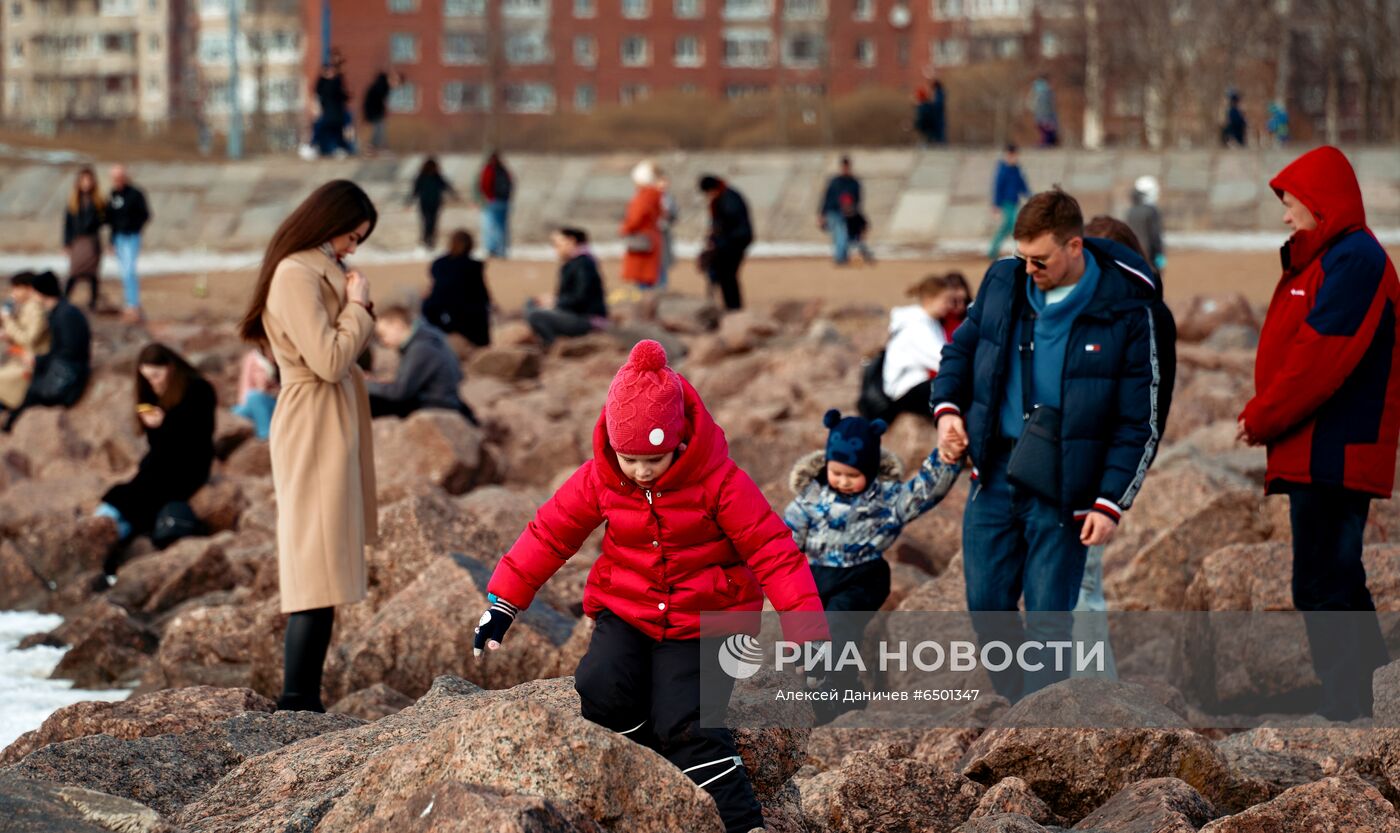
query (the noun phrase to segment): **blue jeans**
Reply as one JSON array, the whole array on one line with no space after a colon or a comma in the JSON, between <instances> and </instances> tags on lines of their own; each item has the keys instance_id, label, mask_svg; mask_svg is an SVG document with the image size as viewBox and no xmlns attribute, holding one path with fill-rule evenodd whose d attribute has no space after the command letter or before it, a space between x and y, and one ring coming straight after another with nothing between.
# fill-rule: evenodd
<instances>
[{"instance_id":1,"label":"blue jeans","mask_svg":"<svg viewBox=\"0 0 1400 833\"><path fill-rule=\"evenodd\" d=\"M1004 240L1013 233L1017 213L1018 203L1001 203L1002 220L989 249L989 258L994 260L999 258Z\"/></svg>"},{"instance_id":2,"label":"blue jeans","mask_svg":"<svg viewBox=\"0 0 1400 833\"><path fill-rule=\"evenodd\" d=\"M119 266L124 292L124 304L129 309L140 308L139 277L137 273L137 264L141 243L141 233L114 233L111 238Z\"/></svg>"},{"instance_id":3,"label":"blue jeans","mask_svg":"<svg viewBox=\"0 0 1400 833\"><path fill-rule=\"evenodd\" d=\"M828 234L831 236L833 249L833 260L838 265L848 263L849 238L846 217L840 211L827 211L824 216Z\"/></svg>"},{"instance_id":4,"label":"blue jeans","mask_svg":"<svg viewBox=\"0 0 1400 833\"><path fill-rule=\"evenodd\" d=\"M243 402L231 409L234 415L250 420L254 425L256 437L260 440L268 439L272 418L276 403L276 396L260 391L250 391Z\"/></svg>"},{"instance_id":5,"label":"blue jeans","mask_svg":"<svg viewBox=\"0 0 1400 833\"><path fill-rule=\"evenodd\" d=\"M670 230L662 231L662 245L657 282L650 288L656 291L663 291L667 288L669 280L669 272L674 262L674 253L672 235Z\"/></svg>"},{"instance_id":6,"label":"blue jeans","mask_svg":"<svg viewBox=\"0 0 1400 833\"><path fill-rule=\"evenodd\" d=\"M484 206L482 215L483 231L483 243L489 256L502 258L506 257L509 244L508 220L509 216L509 202L504 200L492 200Z\"/></svg>"},{"instance_id":7,"label":"blue jeans","mask_svg":"<svg viewBox=\"0 0 1400 833\"><path fill-rule=\"evenodd\" d=\"M1081 524L1066 521L1058 508L1037 497L1019 492L1007 481L1005 454L992 456L980 466L974 491L966 506L963 531L965 579L969 612L1001 612L987 617L972 616L980 642L1003 641L1014 648L1024 641L1070 640L1073 620L1069 613L1077 604L1088 550L1079 540ZM1001 672L991 672L996 691L1012 701L1068 677L1067 671L1056 671L1045 656L1043 670L1022 673L1015 664ZM1023 624L1016 612L1023 593L1027 615Z\"/></svg>"}]
</instances>

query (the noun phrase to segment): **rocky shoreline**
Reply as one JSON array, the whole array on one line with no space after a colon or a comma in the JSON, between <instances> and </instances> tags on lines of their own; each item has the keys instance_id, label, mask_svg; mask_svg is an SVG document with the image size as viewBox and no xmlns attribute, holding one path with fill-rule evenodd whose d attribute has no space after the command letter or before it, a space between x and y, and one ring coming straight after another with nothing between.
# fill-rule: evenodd
<instances>
[{"instance_id":1,"label":"rocky shoreline","mask_svg":"<svg viewBox=\"0 0 1400 833\"><path fill-rule=\"evenodd\" d=\"M273 501L268 452L239 421L220 411L216 476L193 503L214 534L157 552L138 542L111 592L96 598L87 591L111 529L87 516L104 489L133 470L143 448L128 415L137 337L105 319L95 323L97 369L88 395L73 411L34 410L0 444L0 608L57 611L65 624L29 642L69 646L54 675L90 687L136 686L131 701L69 705L0 754L0 813L24 830L353 831L719 831L712 803L662 757L580 719L570 676L592 633L580 600L598 538L565 567L511 632L509 650L473 662L468 642L491 569L551 490L585 458L608 381L636 339L660 339L727 431L734 456L781 511L792 461L823 443L822 412L853 403L862 361L884 342L886 310L798 301L723 317L702 301L672 296L649 319L625 309L616 329L537 351L517 321L499 326L493 348L461 351L467 378L462 393L484 419L480 430L442 412L375 422L381 541L368 551L369 598L340 612L324 681L329 715L271 712L281 673L282 616L277 607ZM1394 686L1378 686L1377 726L1336 728L1312 718L1240 732L1192 729L1198 706L1169 691L1171 644L1117 658L1127 683L1075 679L988 715L988 729L850 728L739 730L741 750L774 831L986 831L1097 830L1111 833L1400 830L1400 732ZM1275 610L1288 608L1287 505L1262 496L1263 452L1233 446L1234 418L1249 395L1258 313L1241 298L1211 298L1181 306L1177 393L1162 453L1104 562L1108 596L1121 610ZM966 482L890 550L895 584L890 610L965 610L959 536ZM231 321L211 318L150 326L150 335L191 357L231 403L240 348ZM1400 504L1376 503L1367 532L1366 567L1379 609L1400 611ZM1154 716L1153 729L1029 729L1024 722L1065 707L1065 699ZM1244 674L1215 682L1217 699L1302 690L1315 681ZM925 454L934 438L930 425L905 416L885 439L909 467ZM1271 658L1242 650L1241 668Z\"/></svg>"}]
</instances>

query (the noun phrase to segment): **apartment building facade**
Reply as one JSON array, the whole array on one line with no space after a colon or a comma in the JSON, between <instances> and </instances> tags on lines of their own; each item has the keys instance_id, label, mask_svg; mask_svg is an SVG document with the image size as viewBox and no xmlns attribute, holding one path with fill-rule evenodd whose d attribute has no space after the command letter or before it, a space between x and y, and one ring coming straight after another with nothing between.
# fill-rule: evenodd
<instances>
[{"instance_id":1,"label":"apartment building facade","mask_svg":"<svg viewBox=\"0 0 1400 833\"><path fill-rule=\"evenodd\" d=\"M303 30L303 4L297 0L237 0L239 38L237 50L239 112L247 129L274 147L294 146L302 124L309 81L304 74L305 37ZM230 29L230 0L191 0L193 30L189 48L197 73L191 74L184 94L191 99L204 125L213 133L226 134L233 111L234 92L231 80L234 52Z\"/></svg>"},{"instance_id":2,"label":"apartment building facade","mask_svg":"<svg viewBox=\"0 0 1400 833\"><path fill-rule=\"evenodd\" d=\"M136 121L149 126L161 125L169 118L175 105L169 93L173 79L182 69L180 50L171 47L181 20L180 0L5 0L0 6L0 30L3 41L3 108L7 122L43 127L60 123Z\"/></svg>"}]
</instances>

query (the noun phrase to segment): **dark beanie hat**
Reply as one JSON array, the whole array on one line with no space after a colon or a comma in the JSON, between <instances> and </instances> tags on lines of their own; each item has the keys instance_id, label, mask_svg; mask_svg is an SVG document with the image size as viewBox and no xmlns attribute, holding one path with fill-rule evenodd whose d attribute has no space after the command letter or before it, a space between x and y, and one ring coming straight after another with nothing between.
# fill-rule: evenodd
<instances>
[{"instance_id":1,"label":"dark beanie hat","mask_svg":"<svg viewBox=\"0 0 1400 833\"><path fill-rule=\"evenodd\" d=\"M887 423L881 419L869 420L859 417L842 417L838 410L832 409L825 414L823 422L830 429L826 449L826 459L854 467L867 477L868 482L874 482L879 472L881 455L880 437L887 430Z\"/></svg>"},{"instance_id":2,"label":"dark beanie hat","mask_svg":"<svg viewBox=\"0 0 1400 833\"><path fill-rule=\"evenodd\" d=\"M57 276L51 271L46 271L34 276L32 286L38 294L54 298L62 297L62 291Z\"/></svg>"}]
</instances>

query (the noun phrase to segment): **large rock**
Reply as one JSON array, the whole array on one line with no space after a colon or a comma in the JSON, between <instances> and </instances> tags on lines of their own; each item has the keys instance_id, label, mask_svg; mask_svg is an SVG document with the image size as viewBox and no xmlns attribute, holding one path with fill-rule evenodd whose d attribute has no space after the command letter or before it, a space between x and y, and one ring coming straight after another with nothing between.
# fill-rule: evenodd
<instances>
[{"instance_id":1,"label":"large rock","mask_svg":"<svg viewBox=\"0 0 1400 833\"><path fill-rule=\"evenodd\" d=\"M1200 509L1162 532L1141 550L1106 583L1106 591L1122 610L1179 610L1183 608L1187 589L1207 555L1223 546L1264 541L1271 530L1261 515L1261 499L1257 491L1241 489L1221 493Z\"/></svg>"},{"instance_id":2,"label":"large rock","mask_svg":"<svg viewBox=\"0 0 1400 833\"><path fill-rule=\"evenodd\" d=\"M393 794L379 797L372 813L357 823L331 828L342 833L379 833L384 830L399 833L477 833L488 830L494 833L602 833L605 829L573 804L448 779L414 790L411 784Z\"/></svg>"},{"instance_id":3,"label":"large rock","mask_svg":"<svg viewBox=\"0 0 1400 833\"><path fill-rule=\"evenodd\" d=\"M1175 316L1177 323L1178 339L1187 342L1196 342L1205 340L1219 328L1227 324L1244 325L1257 330L1258 326L1253 310L1247 298L1241 292L1224 295L1200 295L1193 297L1182 313Z\"/></svg>"},{"instance_id":4,"label":"large rock","mask_svg":"<svg viewBox=\"0 0 1400 833\"><path fill-rule=\"evenodd\" d=\"M269 443L253 441L241 444L229 454L222 464L222 472L227 475L251 479L270 477L272 473L272 464Z\"/></svg>"},{"instance_id":5,"label":"large rock","mask_svg":"<svg viewBox=\"0 0 1400 833\"><path fill-rule=\"evenodd\" d=\"M1313 762L1326 777L1354 774L1369 782L1392 802L1400 800L1400 730L1372 728L1344 728L1312 716L1296 726L1267 726L1232 735L1218 742L1218 746L1231 763L1233 771L1229 788L1241 798L1252 799L1257 803L1298 785L1303 778L1317 781L1318 771L1295 759L1300 758ZM1217 807L1230 808L1239 804L1216 801Z\"/></svg>"},{"instance_id":6,"label":"large rock","mask_svg":"<svg viewBox=\"0 0 1400 833\"><path fill-rule=\"evenodd\" d=\"M752 310L741 310L726 313L719 324L718 335L721 343L727 351L733 354L749 352L761 346L779 332L780 324Z\"/></svg>"},{"instance_id":7,"label":"large rock","mask_svg":"<svg viewBox=\"0 0 1400 833\"><path fill-rule=\"evenodd\" d=\"M276 600L269 600L260 606L238 605L201 606L179 612L167 623L154 659L141 685L146 690L202 685L230 688L259 688L254 685L253 661L260 641L276 639L276 635L259 629L260 615L275 612Z\"/></svg>"},{"instance_id":8,"label":"large rock","mask_svg":"<svg viewBox=\"0 0 1400 833\"><path fill-rule=\"evenodd\" d=\"M478 374L508 380L520 380L536 378L539 374L541 367L541 353L535 348L519 346L494 346L480 350L472 359L468 368L468 375Z\"/></svg>"},{"instance_id":9,"label":"large rock","mask_svg":"<svg viewBox=\"0 0 1400 833\"><path fill-rule=\"evenodd\" d=\"M248 712L191 732L127 739L98 734L43 747L0 773L89 788L146 804L164 814L171 815L209 791L227 772L241 762L306 738L360 725L360 720L340 715L324 715L307 712Z\"/></svg>"},{"instance_id":10,"label":"large rock","mask_svg":"<svg viewBox=\"0 0 1400 833\"><path fill-rule=\"evenodd\" d=\"M1075 829L1103 833L1194 833L1203 825L1217 817L1214 807L1191 786L1175 778L1157 778L1136 783L1124 789L1076 825Z\"/></svg>"},{"instance_id":11,"label":"large rock","mask_svg":"<svg viewBox=\"0 0 1400 833\"><path fill-rule=\"evenodd\" d=\"M1001 813L993 815L973 818L954 829L952 833L1048 833L1048 828L1023 815L1012 813Z\"/></svg>"},{"instance_id":12,"label":"large rock","mask_svg":"<svg viewBox=\"0 0 1400 833\"><path fill-rule=\"evenodd\" d=\"M219 477L196 493L190 501L191 508L210 531L214 533L236 529L240 518L249 505L249 501L241 485L232 479Z\"/></svg>"},{"instance_id":13,"label":"large rock","mask_svg":"<svg viewBox=\"0 0 1400 833\"><path fill-rule=\"evenodd\" d=\"M9 534L3 544L6 551L13 547L13 552L0 557L0 562L10 562L3 572L21 577L26 570L46 589L61 591L74 583L77 578L94 574L101 566L108 552L118 542L115 523L106 518L49 515L15 529L0 531ZM12 594L0 588L0 600L9 603L36 601L46 606L51 601L58 601L55 597L45 596L41 599L27 599L24 591ZM88 595L84 592L74 597L74 601L81 602ZM20 586L34 588L27 581ZM39 606L17 604L14 606Z\"/></svg>"},{"instance_id":14,"label":"large rock","mask_svg":"<svg viewBox=\"0 0 1400 833\"><path fill-rule=\"evenodd\" d=\"M154 692L115 702L86 701L63 707L49 716L39 728L24 734L0 753L0 765L13 764L39 748L81 737L101 734L123 739L131 739L168 734L180 734L201 729L215 722L250 711L269 712L274 710L273 702L248 689L224 689L202 686Z\"/></svg>"},{"instance_id":15,"label":"large rock","mask_svg":"<svg viewBox=\"0 0 1400 833\"><path fill-rule=\"evenodd\" d=\"M1400 727L1400 660L1396 660L1375 671L1373 675L1373 712L1377 725L1393 727Z\"/></svg>"},{"instance_id":16,"label":"large rock","mask_svg":"<svg viewBox=\"0 0 1400 833\"><path fill-rule=\"evenodd\" d=\"M1252 807L1238 814L1214 821L1202 828L1201 833L1348 833L1397 833L1400 829L1400 817L1393 806L1372 786L1356 776L1329 777L1318 782L1293 788L1267 803Z\"/></svg>"},{"instance_id":17,"label":"large rock","mask_svg":"<svg viewBox=\"0 0 1400 833\"><path fill-rule=\"evenodd\" d=\"M987 791L972 814L971 818L979 818L1001 814L1018 814L1040 824L1056 824L1059 820L1053 811L1035 794L1024 780L1016 777L1009 777L998 782Z\"/></svg>"},{"instance_id":18,"label":"large rock","mask_svg":"<svg viewBox=\"0 0 1400 833\"><path fill-rule=\"evenodd\" d=\"M1322 766L1316 761L1304 755L1279 750L1258 748L1245 741L1232 741L1228 738L1216 745L1229 765L1230 773L1225 804L1236 807L1248 807L1268 801L1290 788L1320 780L1325 776Z\"/></svg>"},{"instance_id":19,"label":"large rock","mask_svg":"<svg viewBox=\"0 0 1400 833\"><path fill-rule=\"evenodd\" d=\"M871 830L886 833L911 833L928 830L950 830L973 814L984 791L982 786L960 775L911 758L885 758L874 752L856 752L847 757L840 768L823 773L801 782L802 806L812 830L821 833L864 833Z\"/></svg>"},{"instance_id":20,"label":"large rock","mask_svg":"<svg viewBox=\"0 0 1400 833\"><path fill-rule=\"evenodd\" d=\"M472 652L473 631L481 612L489 607L485 589L491 570L477 561L458 554L437 559L413 583L390 599L369 622L339 642L328 659L325 686L331 701L380 681L412 697L425 693L438 675L457 674L487 688L505 688L536 678L560 673L561 649L571 636L577 621L546 605L532 605L515 621L504 649L474 659ZM579 656L564 659L571 671Z\"/></svg>"},{"instance_id":21,"label":"large rock","mask_svg":"<svg viewBox=\"0 0 1400 833\"><path fill-rule=\"evenodd\" d=\"M157 813L147 806L100 792L42 781L0 775L0 815L7 833L173 833L173 828Z\"/></svg>"},{"instance_id":22,"label":"large rock","mask_svg":"<svg viewBox=\"0 0 1400 833\"><path fill-rule=\"evenodd\" d=\"M684 335L698 335L715 329L719 325L720 309L707 299L673 294L666 294L659 299L656 311L656 319L666 330Z\"/></svg>"},{"instance_id":23,"label":"large rock","mask_svg":"<svg viewBox=\"0 0 1400 833\"><path fill-rule=\"evenodd\" d=\"M1221 794L1228 770L1224 758L1207 739L1187 728L1183 718L1163 705L1160 696L1143 686L1095 678L1074 678L1035 692L1007 711L998 723L980 736L964 757L962 772L971 779L989 785L1011 776L1019 777L1059 815L1075 823L1132 783L1158 777L1177 777L1212 799ZM1035 728L1040 727L1089 727L1098 726L1157 728Z\"/></svg>"},{"instance_id":24,"label":"large rock","mask_svg":"<svg viewBox=\"0 0 1400 833\"><path fill-rule=\"evenodd\" d=\"M485 449L483 432L457 413L439 409L417 411L406 419L384 418L374 421L374 437L377 488L380 503L387 504L437 486L450 494L462 494L479 485L493 481L497 475L494 457Z\"/></svg>"},{"instance_id":25,"label":"large rock","mask_svg":"<svg viewBox=\"0 0 1400 833\"><path fill-rule=\"evenodd\" d=\"M382 683L377 683L371 686L352 693L341 699L328 709L329 713L346 714L368 721L373 721L395 714L413 704L414 700L389 686Z\"/></svg>"},{"instance_id":26,"label":"large rock","mask_svg":"<svg viewBox=\"0 0 1400 833\"><path fill-rule=\"evenodd\" d=\"M647 830L720 831L722 827L712 800L681 772L652 751L577 716L535 703L490 702L439 726L423 739L377 756L362 768L346 793L316 828L325 833L352 830L371 817L380 801L402 800L439 781L471 782L570 803L606 829L618 831Z\"/></svg>"},{"instance_id":27,"label":"large rock","mask_svg":"<svg viewBox=\"0 0 1400 833\"><path fill-rule=\"evenodd\" d=\"M129 615L125 610L108 600L98 598L77 609L52 635L62 643L70 646L51 674L52 679L71 679L79 688L104 688L136 681L156 646L156 636L149 628Z\"/></svg>"},{"instance_id":28,"label":"large rock","mask_svg":"<svg viewBox=\"0 0 1400 833\"><path fill-rule=\"evenodd\" d=\"M201 537L183 539L165 550L138 557L121 565L118 570L118 583L109 593L110 598L129 608L151 614L161 614L188 600L207 594L235 587L244 576L235 570L224 549L238 540L229 532L212 539Z\"/></svg>"}]
</instances>

